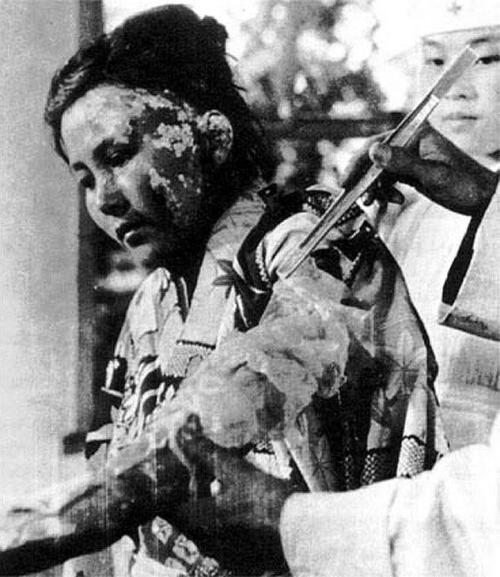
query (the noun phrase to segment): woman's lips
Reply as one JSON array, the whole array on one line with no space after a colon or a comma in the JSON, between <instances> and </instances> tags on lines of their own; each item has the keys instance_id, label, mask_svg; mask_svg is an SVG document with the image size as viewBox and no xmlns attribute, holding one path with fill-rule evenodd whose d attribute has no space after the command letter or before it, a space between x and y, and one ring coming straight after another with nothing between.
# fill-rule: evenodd
<instances>
[{"instance_id":1,"label":"woman's lips","mask_svg":"<svg viewBox=\"0 0 500 577\"><path fill-rule=\"evenodd\" d=\"M148 232L149 226L140 226L139 228L133 229L129 231L124 235L123 242L129 246L132 247L138 246L144 243L148 236Z\"/></svg>"},{"instance_id":2,"label":"woman's lips","mask_svg":"<svg viewBox=\"0 0 500 577\"><path fill-rule=\"evenodd\" d=\"M121 224L116 230L116 235L119 241L126 244L131 247L137 246L145 241L154 224L147 219L139 218L141 219L136 219L128 220Z\"/></svg>"},{"instance_id":3,"label":"woman's lips","mask_svg":"<svg viewBox=\"0 0 500 577\"><path fill-rule=\"evenodd\" d=\"M476 115L464 113L453 113L445 116L445 120L464 120L462 119L471 120L476 120L478 117Z\"/></svg>"}]
</instances>

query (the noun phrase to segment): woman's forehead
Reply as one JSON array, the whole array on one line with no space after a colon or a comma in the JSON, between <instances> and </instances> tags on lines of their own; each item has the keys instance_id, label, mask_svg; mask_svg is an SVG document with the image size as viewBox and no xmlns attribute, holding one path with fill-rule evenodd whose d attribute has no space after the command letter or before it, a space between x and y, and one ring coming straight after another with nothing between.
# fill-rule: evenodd
<instances>
[{"instance_id":1,"label":"woman's forehead","mask_svg":"<svg viewBox=\"0 0 500 577\"><path fill-rule=\"evenodd\" d=\"M150 124L181 124L195 120L196 116L194 109L184 101L167 91L160 94L155 94L143 89L137 89L107 84L102 84L90 90L72 104L63 115L61 130L63 135L69 131L86 129L95 132L107 131L111 130L125 134L131 131L133 126L137 126L138 121L144 123L145 128L155 128Z\"/></svg>"}]
</instances>

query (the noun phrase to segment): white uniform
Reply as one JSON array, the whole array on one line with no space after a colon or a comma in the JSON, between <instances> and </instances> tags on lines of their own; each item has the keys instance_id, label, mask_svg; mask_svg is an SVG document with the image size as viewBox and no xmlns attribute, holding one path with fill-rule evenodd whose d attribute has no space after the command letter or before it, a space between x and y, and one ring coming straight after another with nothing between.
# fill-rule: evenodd
<instances>
[{"instance_id":1,"label":"white uniform","mask_svg":"<svg viewBox=\"0 0 500 577\"><path fill-rule=\"evenodd\" d=\"M448 434L453 448L476 442L485 442L488 437L492 421L500 405L500 341L500 271L496 263L500 240L500 193L496 193L480 224L474 240L474 253L455 300L450 306L442 303L443 289L456 256L460 251L462 241L471 222L470 218L452 212L430 201L410 188L404 190L406 199L402 206L391 205L386 213L373 215L378 231L402 269L412 299L425 325L439 365L439 374L435 387L442 404Z\"/></svg>"},{"instance_id":2,"label":"white uniform","mask_svg":"<svg viewBox=\"0 0 500 577\"><path fill-rule=\"evenodd\" d=\"M445 456L432 470L412 479L396 479L346 493L295 495L286 503L281 522L283 548L293 577L498 577L500 570L500 415L494 426L490 444L468 446ZM500 251L500 186L479 224L474 240L472 257L463 278L453 276L456 295L442 304L443 289L457 257L467 252L462 242L471 220L443 209L410 190L403 207L390 207L387 213L374 215L375 225L403 270L413 301L425 324L440 367L437 390L442 399L448 435L454 447L487 440L490 423L499 407L500 321L500 271L496 261ZM390 39L404 38L408 44L427 35L486 27L490 31L500 23L500 3L496 0L408 0L402 9L406 16L407 27L400 25L394 30L394 1L378 0L375 4L387 7L389 29L385 35ZM483 102L485 84L478 84L481 93L482 117L488 119L493 145L487 152L496 150L498 142L494 127L498 115ZM473 134L468 143L477 147L476 137L484 138L485 134ZM474 98L480 98L476 88L469 83ZM440 52L431 58L442 59Z\"/></svg>"},{"instance_id":3,"label":"white uniform","mask_svg":"<svg viewBox=\"0 0 500 577\"><path fill-rule=\"evenodd\" d=\"M286 503L281 520L281 533L284 552L293 577L498 577L500 564L500 418L495 424L490 445L473 445L451 453L443 458L432 470L412 479L396 479L382 482L360 490L343 493L295 494Z\"/></svg>"}]
</instances>

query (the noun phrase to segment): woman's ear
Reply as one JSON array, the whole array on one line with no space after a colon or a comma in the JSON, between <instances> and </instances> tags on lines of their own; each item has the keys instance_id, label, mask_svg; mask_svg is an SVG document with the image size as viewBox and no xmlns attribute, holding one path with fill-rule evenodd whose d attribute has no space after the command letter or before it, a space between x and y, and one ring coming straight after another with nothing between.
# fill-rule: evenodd
<instances>
[{"instance_id":1,"label":"woman's ear","mask_svg":"<svg viewBox=\"0 0 500 577\"><path fill-rule=\"evenodd\" d=\"M222 113L216 110L209 110L200 117L198 124L207 159L217 167L221 166L227 160L233 144L233 130L229 119Z\"/></svg>"}]
</instances>

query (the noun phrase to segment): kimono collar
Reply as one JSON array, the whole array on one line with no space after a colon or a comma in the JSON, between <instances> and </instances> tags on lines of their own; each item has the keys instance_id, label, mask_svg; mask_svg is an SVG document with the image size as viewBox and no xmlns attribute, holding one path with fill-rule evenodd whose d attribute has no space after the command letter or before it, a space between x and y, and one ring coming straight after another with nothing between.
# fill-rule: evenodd
<instances>
[{"instance_id":1,"label":"kimono collar","mask_svg":"<svg viewBox=\"0 0 500 577\"><path fill-rule=\"evenodd\" d=\"M181 338L186 341L202 343L211 347L215 346L224 310L230 297L233 280L232 266L233 260L243 241L251 230L257 223L264 211L265 206L257 192L263 187L261 181L236 201L222 216L215 225L208 241L190 307Z\"/></svg>"}]
</instances>

